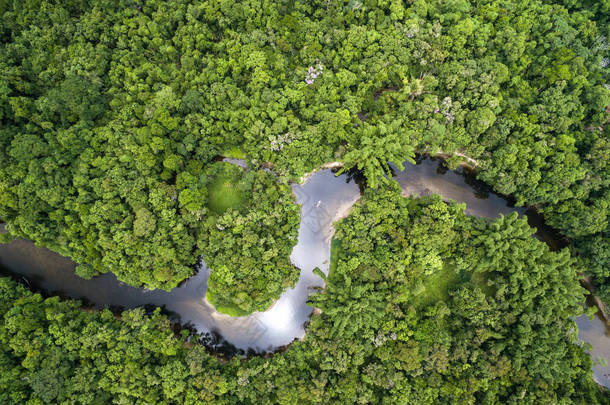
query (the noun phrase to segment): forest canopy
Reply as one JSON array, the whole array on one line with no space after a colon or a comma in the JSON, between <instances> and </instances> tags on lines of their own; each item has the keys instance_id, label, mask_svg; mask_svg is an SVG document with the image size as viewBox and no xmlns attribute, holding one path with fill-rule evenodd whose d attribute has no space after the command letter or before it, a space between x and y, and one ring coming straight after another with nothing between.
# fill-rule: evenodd
<instances>
[{"instance_id":1,"label":"forest canopy","mask_svg":"<svg viewBox=\"0 0 610 405\"><path fill-rule=\"evenodd\" d=\"M577 340L573 318L582 312L583 291L578 284L579 272L589 275L601 295L610 303L610 2L606 0L286 0L204 1L182 0L0 0L0 218L7 223L2 239L26 238L75 260L83 278L111 272L130 285L169 290L192 275L201 256L212 269L208 299L224 312L239 315L267 308L299 275L288 259L295 241L299 214L288 183L332 160L364 171L369 186L360 204L337 226L331 269L324 289L310 298L321 313L312 317L304 338L270 357L218 359L186 331L176 333L161 311L86 311L78 302L38 295L7 279L0 279L0 403L156 403L285 404L324 403L603 404L610 400L591 378L591 360ZM571 242L568 250L553 252L531 236L532 229L514 215L492 221L464 216L463 207L433 198L403 199L396 184L384 180L388 161L399 165L416 153L445 156L451 168L465 161L497 192L513 196L518 205L532 205ZM246 158L250 171L217 161L223 156Z\"/></svg>"},{"instance_id":2,"label":"forest canopy","mask_svg":"<svg viewBox=\"0 0 610 405\"><path fill-rule=\"evenodd\" d=\"M137 403L298 404L407 403L417 405L446 403L469 404L608 404L608 393L591 379L591 359L577 340L573 316L582 312L582 293L569 251L551 252L545 244L531 237L533 230L515 214L492 221L463 215L464 206L444 203L438 196L417 199L403 198L395 185L367 191L350 216L337 225L335 258L325 288L310 299L322 312L312 317L304 338L270 357L218 359L184 331L176 335L159 309L147 315L142 308L124 312L119 318L108 311L83 311L77 301L62 301L57 296L45 299L6 278L0 278L0 402L8 404L37 403Z\"/></svg>"},{"instance_id":3,"label":"forest canopy","mask_svg":"<svg viewBox=\"0 0 610 405\"><path fill-rule=\"evenodd\" d=\"M218 311L240 317L255 311L265 311L286 289L295 285L301 272L290 262L290 253L297 242L300 214L300 207L296 204L290 186L279 183L274 175L264 170L247 171L230 163L218 162L208 167L205 172L205 178L209 179L204 188L208 190L208 215L202 222L199 239L205 263L211 268L206 298Z\"/></svg>"},{"instance_id":4,"label":"forest canopy","mask_svg":"<svg viewBox=\"0 0 610 405\"><path fill-rule=\"evenodd\" d=\"M372 186L383 180L387 162L401 163L415 152L448 155L450 165L466 159L495 190L541 209L549 223L572 239L580 270L594 276L595 283L610 296L610 182L608 1L428 0L263 1L116 0L27 1L0 1L0 120L0 214L13 236L31 239L79 262L78 274L87 277L110 271L131 285L170 289L191 275L201 251L198 207L207 206L206 193L198 188L198 175L219 155L234 153L246 156L252 168L272 167L282 180L295 179L326 162L335 161L363 169Z\"/></svg>"}]
</instances>

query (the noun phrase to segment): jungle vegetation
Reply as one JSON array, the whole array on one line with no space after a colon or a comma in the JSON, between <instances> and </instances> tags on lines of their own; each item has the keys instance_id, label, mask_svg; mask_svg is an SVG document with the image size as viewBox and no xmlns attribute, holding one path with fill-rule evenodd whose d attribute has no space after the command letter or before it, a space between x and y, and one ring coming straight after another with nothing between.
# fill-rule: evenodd
<instances>
[{"instance_id":1,"label":"jungle vegetation","mask_svg":"<svg viewBox=\"0 0 610 405\"><path fill-rule=\"evenodd\" d=\"M176 334L160 309L148 314L142 308L123 312L119 318L107 310L85 312L77 301L42 297L6 278L0 280L0 402L7 404L38 403L123 403L312 404L316 403L503 404L607 404L610 396L591 379L591 360L577 340L574 322L569 318L582 312L582 295L569 251L551 252L545 244L531 237L533 230L515 214L492 221L463 215L464 206L444 203L438 196L415 199L402 198L398 187L367 191L362 202L337 227L335 261L325 288L310 299L322 311L312 317L305 338L270 357L220 359L209 352L185 331Z\"/></svg>"},{"instance_id":2,"label":"jungle vegetation","mask_svg":"<svg viewBox=\"0 0 610 405\"><path fill-rule=\"evenodd\" d=\"M480 177L500 192L541 209L548 222L573 240L573 253L579 256L581 271L593 275L601 291L610 291L608 222L610 194L608 114L609 99L608 1L436 0L263 1L115 0L88 1L6 0L0 2L0 116L3 134L0 140L0 213L14 237L29 238L79 262L78 274L89 277L109 270L131 285L170 289L192 274L200 252L200 236L193 221L206 193L193 194L200 172L219 154L245 155L254 169L266 162L283 179L294 179L328 161L336 160L363 169L372 186L382 180L388 160L399 164L415 152L465 155L474 160ZM448 163L457 164L462 156L454 155Z\"/></svg>"},{"instance_id":3,"label":"jungle vegetation","mask_svg":"<svg viewBox=\"0 0 610 405\"><path fill-rule=\"evenodd\" d=\"M207 167L204 178L211 179L209 183L204 183L201 188L208 191L207 199L193 190L192 204L207 201L209 210L194 222L200 222L199 239L205 263L211 268L206 298L218 311L239 317L255 311L264 311L289 287L294 287L301 271L290 263L290 254L297 241L301 208L296 204L290 186L278 183L275 176L264 170L249 171L229 163L219 162Z\"/></svg>"},{"instance_id":4,"label":"jungle vegetation","mask_svg":"<svg viewBox=\"0 0 610 405\"><path fill-rule=\"evenodd\" d=\"M110 271L129 285L169 289L191 276L201 255L213 269L209 299L226 312L238 314L266 308L298 275L288 261L299 217L287 183L331 160L364 170L369 188L361 205L337 229L333 266L325 290L310 299L323 313L312 318L304 340L269 358L217 359L185 332L176 334L160 312L125 311L119 319L109 311L84 312L78 302L37 295L4 278L0 285L0 403L198 403L478 403L585 404L608 403L608 397L590 379L591 360L577 343L572 317L580 312L584 294L577 281L579 272L591 276L599 294L610 302L610 44L609 0L238 0L0 0L0 216L9 231L0 238L28 238L78 262L77 274L87 278ZM453 168L466 159L495 190L542 211L548 223L570 238L570 249L555 253L533 238L525 222L511 216L491 222L464 216L461 208L435 199L405 200L385 177L388 162L399 164L417 153L444 154ZM246 157L251 172L217 163L217 156Z\"/></svg>"}]
</instances>

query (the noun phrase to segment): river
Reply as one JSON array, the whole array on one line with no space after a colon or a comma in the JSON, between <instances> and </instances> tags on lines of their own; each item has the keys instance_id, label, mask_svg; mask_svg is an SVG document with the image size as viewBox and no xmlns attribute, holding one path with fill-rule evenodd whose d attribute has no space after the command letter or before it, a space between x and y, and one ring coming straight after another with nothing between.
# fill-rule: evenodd
<instances>
[{"instance_id":1,"label":"river","mask_svg":"<svg viewBox=\"0 0 610 405\"><path fill-rule=\"evenodd\" d=\"M195 275L170 292L133 288L118 281L114 275L106 274L86 281L74 274L75 263L45 248L37 247L30 241L20 240L0 246L0 271L20 279L32 288L50 294L81 299L88 305L97 308L109 307L115 309L143 306L160 306L175 320L201 333L204 343L222 351L233 353L271 352L304 336L305 326L313 309L306 304L311 288L323 285L323 281L311 271L317 266L327 274L330 257L330 242L333 232L332 223L347 215L351 206L360 198L361 191L352 174L336 175L326 168L313 174L302 184L292 186L298 202L302 207L298 242L291 255L291 261L302 271L296 287L286 291L268 311L243 317L232 317L219 313L204 300L210 270L201 262ZM415 164L405 163L405 171L399 171L393 166L393 177L400 185L405 195L439 194L445 199L466 203L466 214L492 218L515 211L522 215L527 215L529 223L539 229L537 236L556 250L566 243L551 229L546 227L534 211L515 207L505 198L493 193L487 185L460 171L449 171L443 168L438 160L423 158ZM605 323L597 318L590 320L584 315L576 319L580 338L592 345L591 353L594 359L603 358L610 359L610 340ZM594 377L598 383L610 388L610 367L594 366Z\"/></svg>"}]
</instances>

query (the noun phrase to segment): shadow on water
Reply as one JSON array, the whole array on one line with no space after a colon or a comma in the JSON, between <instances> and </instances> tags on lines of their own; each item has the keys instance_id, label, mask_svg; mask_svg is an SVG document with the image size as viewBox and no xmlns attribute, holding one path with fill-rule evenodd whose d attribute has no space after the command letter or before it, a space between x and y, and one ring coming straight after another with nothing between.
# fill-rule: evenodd
<instances>
[{"instance_id":1,"label":"shadow on water","mask_svg":"<svg viewBox=\"0 0 610 405\"><path fill-rule=\"evenodd\" d=\"M465 183L471 187L473 191L476 198L483 199L487 199L493 192L491 187L485 183L477 179L475 173L469 170L466 170L462 168L458 168L458 172L463 172ZM514 202L510 205L509 201L509 206L514 206ZM439 167L444 166L442 163Z\"/></svg>"},{"instance_id":2,"label":"shadow on water","mask_svg":"<svg viewBox=\"0 0 610 405\"><path fill-rule=\"evenodd\" d=\"M344 172L339 176L344 178L345 183L350 183L352 182L358 185L360 193L363 193L367 185L366 178L363 171L353 168ZM336 174L340 169L336 168L337 169L331 169L332 172Z\"/></svg>"},{"instance_id":3,"label":"shadow on water","mask_svg":"<svg viewBox=\"0 0 610 405\"><path fill-rule=\"evenodd\" d=\"M338 176L329 169L316 172L303 184L293 184L292 189L301 207L301 219L298 242L291 255L291 261L302 271L297 285L284 293L270 310L244 317L232 317L219 313L204 300L209 270L201 260L194 275L172 291L148 290L130 287L118 281L113 274L105 274L88 281L74 275L75 263L47 249L37 247L30 241L18 240L0 246L0 274L5 274L46 296L58 294L63 297L80 299L86 306L93 308L109 308L118 313L123 309L143 306L149 314L158 306L168 315L175 332L185 328L191 332L190 341L200 343L223 356L264 354L286 349L291 342L304 336L306 326L313 308L306 304L311 290L323 286L323 280L312 272L317 267L327 274L333 230L332 223L347 214L366 186L366 181L361 171L350 170ZM491 218L515 212L527 216L529 225L537 229L537 236L555 250L565 247L569 241L544 223L542 216L532 208L515 207L513 199L494 193L488 185L478 180L473 172L465 169L449 170L440 159L418 156L415 164L405 163L403 172L390 163L389 168L392 176L400 185L404 194L420 196L434 194L466 205L466 214ZM582 315L576 319L581 339L591 343L593 356L609 358L610 350L605 324L598 319L590 320ZM595 376L598 382L610 387L609 369L596 365Z\"/></svg>"}]
</instances>

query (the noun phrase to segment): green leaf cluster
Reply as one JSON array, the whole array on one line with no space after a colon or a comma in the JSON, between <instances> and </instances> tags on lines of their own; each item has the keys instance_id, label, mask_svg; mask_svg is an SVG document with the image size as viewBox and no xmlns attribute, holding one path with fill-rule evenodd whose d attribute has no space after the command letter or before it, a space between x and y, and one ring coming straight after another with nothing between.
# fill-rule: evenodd
<instances>
[{"instance_id":1,"label":"green leaf cluster","mask_svg":"<svg viewBox=\"0 0 610 405\"><path fill-rule=\"evenodd\" d=\"M190 275L199 254L197 228L206 197L196 184L201 173L223 150L247 156L254 169L264 164L285 179L295 179L326 162L337 161L364 170L371 187L385 180L388 161L399 164L417 152L452 156L453 164L463 158L476 165L480 177L501 193L514 195L518 203L539 206L550 223L575 241L574 252L582 256L583 269L595 275L598 286L608 283L607 266L600 268L587 245L591 239L608 252L608 205L610 177L608 166L609 46L608 1L551 0L433 1L348 0L282 1L249 0L240 2L175 0L23 1L0 2L0 118L3 122L0 143L0 216L7 221L14 236L28 238L81 262L83 276L112 271L129 284L169 289ZM310 81L310 69L320 72Z\"/></svg>"},{"instance_id":2,"label":"green leaf cluster","mask_svg":"<svg viewBox=\"0 0 610 405\"><path fill-rule=\"evenodd\" d=\"M291 264L290 255L297 240L300 216L300 208L296 203L290 186L279 183L277 178L266 170L248 171L229 163L218 162L208 167L205 172L209 212L201 225L199 240L205 262L212 270L208 281L207 300L220 311L235 316L245 315L255 311L265 311L288 287L294 287L300 274L299 269Z\"/></svg>"},{"instance_id":3,"label":"green leaf cluster","mask_svg":"<svg viewBox=\"0 0 610 405\"><path fill-rule=\"evenodd\" d=\"M582 312L583 289L579 286L573 262L566 250L552 253L544 243L535 239L525 220L512 215L493 221L464 216L463 206L442 202L438 196L415 199L403 198L395 187L385 186L376 191L367 191L360 204L337 227L331 269L324 289L310 299L322 312L311 317L306 336L273 356L219 359L196 343L196 337L172 332L168 319L157 310L147 315L141 308L115 316L109 311L84 311L76 301L62 301L56 297L46 299L5 278L0 283L0 401L7 404L42 403L317 404L375 404L404 403L424 405L443 403L476 404L608 404L610 394L592 381L591 359L577 340L573 317Z\"/></svg>"}]
</instances>

